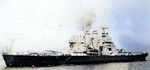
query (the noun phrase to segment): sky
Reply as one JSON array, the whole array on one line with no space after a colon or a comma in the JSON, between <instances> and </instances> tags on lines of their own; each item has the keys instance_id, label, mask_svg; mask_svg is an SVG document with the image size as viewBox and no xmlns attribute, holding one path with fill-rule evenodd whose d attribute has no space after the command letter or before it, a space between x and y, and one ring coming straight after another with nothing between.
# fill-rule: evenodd
<instances>
[{"instance_id":1,"label":"sky","mask_svg":"<svg viewBox=\"0 0 150 70\"><path fill-rule=\"evenodd\" d=\"M28 51L26 50L32 51L50 49L68 49L69 45L68 41L72 35L83 35L83 22L87 21L92 19L91 31L96 30L98 30L98 32L101 32L101 27L105 24L110 27L109 28L110 37L112 37L112 41L113 41L117 48L123 48L127 50L128 51L149 51L150 49L150 19L150 1L148 0L115 0L116 1L108 0L75 0L0 0L0 52L8 46L8 47L12 46L12 51Z\"/></svg>"}]
</instances>

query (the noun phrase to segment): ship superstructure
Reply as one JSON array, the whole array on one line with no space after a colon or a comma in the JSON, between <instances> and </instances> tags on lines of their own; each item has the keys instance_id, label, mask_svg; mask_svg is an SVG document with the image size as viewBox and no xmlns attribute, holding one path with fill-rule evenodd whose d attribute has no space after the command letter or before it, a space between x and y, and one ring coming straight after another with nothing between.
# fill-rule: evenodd
<instances>
[{"instance_id":1,"label":"ship superstructure","mask_svg":"<svg viewBox=\"0 0 150 70\"><path fill-rule=\"evenodd\" d=\"M98 33L97 31L98 30L96 30L91 33L90 34L89 30L84 32L85 34L84 36L80 35L81 36L77 36L73 35L69 41L70 45L70 50L72 50L74 52L83 52L88 54L86 55L119 55L119 51L120 52L123 50L116 49L116 47L112 41L108 34L109 34L107 30L108 28L109 27L106 26L102 27L102 33L100 37Z\"/></svg>"}]
</instances>

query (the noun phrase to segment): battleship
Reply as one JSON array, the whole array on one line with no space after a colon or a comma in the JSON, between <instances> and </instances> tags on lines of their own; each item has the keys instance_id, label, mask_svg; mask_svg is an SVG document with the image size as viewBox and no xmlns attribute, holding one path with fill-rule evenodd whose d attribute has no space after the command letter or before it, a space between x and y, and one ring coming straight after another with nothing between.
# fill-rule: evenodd
<instances>
[{"instance_id":1,"label":"battleship","mask_svg":"<svg viewBox=\"0 0 150 70\"><path fill-rule=\"evenodd\" d=\"M102 63L119 62L124 62L141 61L146 61L146 56L147 58L148 54L147 52L127 52L122 49L117 49L112 40L110 36L109 38L108 28L107 26L103 26L102 29L102 33L99 35L97 30L90 32L90 28L86 27L86 24L84 24L84 35L73 35L69 41L69 45L70 51L69 49L68 53L64 53L60 51L48 50L44 50L44 52L29 52L23 53L15 52L17 53L12 53L8 51L4 51L2 55L4 60L7 67L33 67L48 66L64 64L87 64Z\"/></svg>"}]
</instances>

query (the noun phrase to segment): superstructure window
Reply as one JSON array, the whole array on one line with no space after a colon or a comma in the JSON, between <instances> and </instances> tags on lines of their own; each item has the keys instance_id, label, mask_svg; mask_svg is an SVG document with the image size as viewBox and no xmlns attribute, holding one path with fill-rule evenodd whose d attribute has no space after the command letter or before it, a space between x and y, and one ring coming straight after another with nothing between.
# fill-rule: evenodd
<instances>
[{"instance_id":1,"label":"superstructure window","mask_svg":"<svg viewBox=\"0 0 150 70\"><path fill-rule=\"evenodd\" d=\"M113 50L111 49L113 48L108 48L109 51Z\"/></svg>"}]
</instances>

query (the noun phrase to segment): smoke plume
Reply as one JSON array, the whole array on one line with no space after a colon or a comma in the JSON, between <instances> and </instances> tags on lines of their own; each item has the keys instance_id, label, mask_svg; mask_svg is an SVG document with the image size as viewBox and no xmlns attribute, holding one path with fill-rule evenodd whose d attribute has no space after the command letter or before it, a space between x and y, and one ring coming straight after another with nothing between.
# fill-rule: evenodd
<instances>
[{"instance_id":1,"label":"smoke plume","mask_svg":"<svg viewBox=\"0 0 150 70\"><path fill-rule=\"evenodd\" d=\"M0 43L1 41L0 48L5 47L10 44L13 38L23 38L25 39L20 39L14 42L13 42L12 46L13 46L12 50L15 51L25 51L30 50L28 51L51 49L51 50L56 49L64 49L69 48L68 40L69 40L72 35L81 35L84 33L83 30L83 24L85 21L87 27L91 30L94 29L100 29L100 24L101 26L102 21L99 20L105 20L109 18L109 14L111 9L110 3L106 1L92 0L84 1L86 0L80 1L67 0L65 1L52 1L54 0L46 1L42 1L40 0L36 1L32 0L28 1L13 1L9 0L4 3L0 3L0 24Z\"/></svg>"},{"instance_id":2,"label":"smoke plume","mask_svg":"<svg viewBox=\"0 0 150 70\"><path fill-rule=\"evenodd\" d=\"M92 23L93 25L95 18L96 20L96 15L93 13L89 12L89 13L84 15L82 18L83 18L83 23L84 21L83 25L84 23L84 30L89 31L92 27Z\"/></svg>"}]
</instances>

